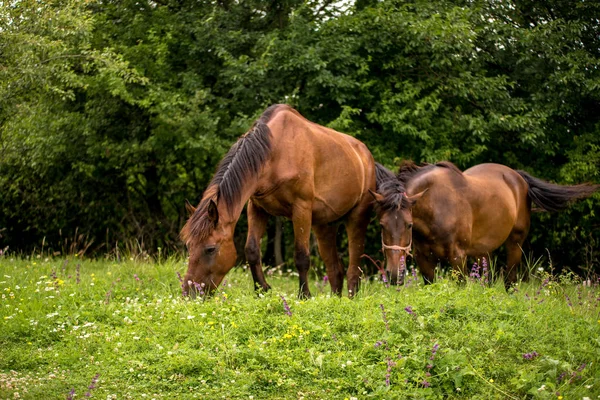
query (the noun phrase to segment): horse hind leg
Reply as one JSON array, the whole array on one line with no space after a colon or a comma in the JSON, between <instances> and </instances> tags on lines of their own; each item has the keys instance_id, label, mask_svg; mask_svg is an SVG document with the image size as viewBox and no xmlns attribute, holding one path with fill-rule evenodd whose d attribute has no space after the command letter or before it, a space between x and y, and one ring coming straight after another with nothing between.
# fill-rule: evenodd
<instances>
[{"instance_id":1,"label":"horse hind leg","mask_svg":"<svg viewBox=\"0 0 600 400\"><path fill-rule=\"evenodd\" d=\"M344 278L344 268L337 251L336 240L338 225L321 225L313 227L315 232L318 244L319 253L325 264L330 285L333 293L339 296L341 296Z\"/></svg>"},{"instance_id":2,"label":"horse hind leg","mask_svg":"<svg viewBox=\"0 0 600 400\"><path fill-rule=\"evenodd\" d=\"M426 285L434 282L435 278L435 268L437 263L437 259L429 249L419 249L415 251L415 260L421 274Z\"/></svg>"},{"instance_id":3,"label":"horse hind leg","mask_svg":"<svg viewBox=\"0 0 600 400\"><path fill-rule=\"evenodd\" d=\"M260 241L265 232L268 220L268 214L258 206L254 205L252 201L249 201L247 209L248 221L248 233L245 248L246 262L247 260L253 278L255 291L263 290L266 291L270 290L270 286L266 281L262 268L260 244Z\"/></svg>"},{"instance_id":4,"label":"horse hind leg","mask_svg":"<svg viewBox=\"0 0 600 400\"><path fill-rule=\"evenodd\" d=\"M504 277L505 289L508 290L513 284L517 282L517 276L520 271L521 260L522 256L522 246L527 234L522 231L512 231L508 239L505 243L507 254L507 262Z\"/></svg>"},{"instance_id":5,"label":"horse hind leg","mask_svg":"<svg viewBox=\"0 0 600 400\"><path fill-rule=\"evenodd\" d=\"M455 246L450 249L448 253L448 259L452 267L453 272L457 275L459 283L465 283L468 275L468 270L466 252Z\"/></svg>"},{"instance_id":6,"label":"horse hind leg","mask_svg":"<svg viewBox=\"0 0 600 400\"><path fill-rule=\"evenodd\" d=\"M362 273L360 266L360 257L364 254L366 233L370 217L371 208L370 203L366 202L353 210L348 219L346 225L346 229L348 237L349 255L349 263L347 271L348 291L350 299L358 292L360 284L360 277Z\"/></svg>"}]
</instances>

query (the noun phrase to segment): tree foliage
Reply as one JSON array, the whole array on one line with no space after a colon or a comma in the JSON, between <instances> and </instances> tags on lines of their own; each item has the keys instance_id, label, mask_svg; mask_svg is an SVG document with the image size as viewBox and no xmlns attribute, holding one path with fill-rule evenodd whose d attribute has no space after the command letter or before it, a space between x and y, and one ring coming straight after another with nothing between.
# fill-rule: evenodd
<instances>
[{"instance_id":1,"label":"tree foliage","mask_svg":"<svg viewBox=\"0 0 600 400\"><path fill-rule=\"evenodd\" d=\"M377 160L391 167L404 158L423 161L449 160L464 168L483 162L499 162L559 183L600 182L600 62L599 7L595 2L459 0L436 1L364 0L346 3L327 1L173 1L21 0L0 6L0 237L1 245L26 250L45 241L54 245L82 236L96 250L133 237L146 248L178 247L177 233L186 215L183 200L197 201L224 152L267 106L280 101L293 105L309 119L356 136L367 144ZM534 220L531 242L537 257L549 249L556 264L597 268L600 258L593 251L600 238L599 220L595 213L599 197L579 203L566 213L542 215Z\"/></svg>"}]
</instances>

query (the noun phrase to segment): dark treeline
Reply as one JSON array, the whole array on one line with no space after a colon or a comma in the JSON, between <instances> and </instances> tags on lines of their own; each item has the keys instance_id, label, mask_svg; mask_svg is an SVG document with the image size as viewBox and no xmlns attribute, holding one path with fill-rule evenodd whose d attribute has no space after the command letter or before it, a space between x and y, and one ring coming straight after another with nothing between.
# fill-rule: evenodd
<instances>
[{"instance_id":1,"label":"dark treeline","mask_svg":"<svg viewBox=\"0 0 600 400\"><path fill-rule=\"evenodd\" d=\"M83 250L103 254L126 242L149 251L182 248L177 235L185 219L185 198L196 204L222 155L268 105L287 102L313 121L350 134L365 142L378 161L392 168L402 159L431 162L448 159L462 168L485 162L502 163L556 183L600 182L600 6L598 2L561 0L389 1L359 0L349 4L325 0L243 1L108 0L54 1L17 0L0 5L0 247L25 252L45 245L51 251ZM600 203L599 195L558 214L536 214L527 247L536 258L550 253L555 266L600 270L600 220L597 215ZM377 225L370 228L372 255L378 248ZM239 242L245 241L245 222L239 221Z\"/></svg>"}]
</instances>

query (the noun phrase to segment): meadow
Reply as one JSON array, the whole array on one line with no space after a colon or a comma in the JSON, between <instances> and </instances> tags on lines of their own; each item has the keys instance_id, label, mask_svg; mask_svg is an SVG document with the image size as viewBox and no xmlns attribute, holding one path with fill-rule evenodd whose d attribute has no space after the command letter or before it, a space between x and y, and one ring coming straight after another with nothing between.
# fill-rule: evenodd
<instances>
[{"instance_id":1,"label":"meadow","mask_svg":"<svg viewBox=\"0 0 600 400\"><path fill-rule=\"evenodd\" d=\"M411 275L403 287L389 287L379 279L365 280L356 298L330 296L328 282L314 274L310 284L314 297L308 300L297 299L297 278L291 273L275 270L266 277L274 290L258 295L253 292L250 274L244 267L235 267L213 298L192 300L182 297L178 275L186 271L186 260L174 258L158 260L89 260L74 256L59 258L39 256L17 257L9 254L0 257L0 399L74 399L91 398L114 399L359 399L464 398L487 399L600 399L600 291L597 281L584 281L572 275L551 276L550 265L535 263L531 279L507 293L500 283L488 284L483 269L471 274L463 285L444 275L435 284L423 286L419 277Z\"/></svg>"}]
</instances>

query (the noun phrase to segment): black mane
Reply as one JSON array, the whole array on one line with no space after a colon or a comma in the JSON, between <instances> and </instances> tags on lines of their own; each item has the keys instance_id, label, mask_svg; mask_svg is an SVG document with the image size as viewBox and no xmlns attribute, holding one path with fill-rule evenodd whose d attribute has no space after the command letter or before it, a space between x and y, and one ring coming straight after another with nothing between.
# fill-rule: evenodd
<instances>
[{"instance_id":1,"label":"black mane","mask_svg":"<svg viewBox=\"0 0 600 400\"><path fill-rule=\"evenodd\" d=\"M276 104L267 108L253 125L248 132L241 136L233 145L218 165L217 170L204 193L201 202L184 227L181 236L186 242L192 237L208 235L213 228L208 216L207 210L211 200L216 202L223 201L230 213L241 200L241 195L245 183L257 177L266 161L271 153L271 142L272 134L267 124L271 119L276 111L280 109L290 109L288 105Z\"/></svg>"},{"instance_id":2,"label":"black mane","mask_svg":"<svg viewBox=\"0 0 600 400\"><path fill-rule=\"evenodd\" d=\"M376 192L383 196L383 201L375 203L379 213L380 212L401 208L410 208L412 205L409 199L405 195L405 187L403 182L399 180L397 176L391 171L379 163L376 163Z\"/></svg>"},{"instance_id":3,"label":"black mane","mask_svg":"<svg viewBox=\"0 0 600 400\"><path fill-rule=\"evenodd\" d=\"M405 194L406 186L411 179L436 167L448 168L462 175L460 169L450 162L444 161L434 164L423 164L419 166L412 161L404 161L400 167L397 176L392 172L379 163L376 163L376 178L377 192L384 197L383 202L377 202L377 207L380 212L398 208L404 209L412 207L412 203Z\"/></svg>"}]
</instances>

